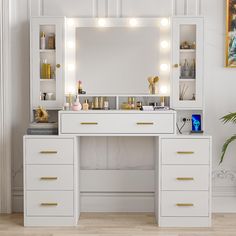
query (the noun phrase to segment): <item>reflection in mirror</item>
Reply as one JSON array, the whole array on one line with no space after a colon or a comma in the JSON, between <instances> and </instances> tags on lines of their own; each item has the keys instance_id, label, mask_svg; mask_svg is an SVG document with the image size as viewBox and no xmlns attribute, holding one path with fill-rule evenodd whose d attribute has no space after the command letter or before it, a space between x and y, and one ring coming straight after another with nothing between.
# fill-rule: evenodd
<instances>
[{"instance_id":1,"label":"reflection in mirror","mask_svg":"<svg viewBox=\"0 0 236 236\"><path fill-rule=\"evenodd\" d=\"M100 94L104 93L115 94L121 94L148 93L148 83L147 78L150 76L158 75L159 67L159 29L156 27L134 27L130 28L126 27L114 27L116 28L107 27L103 28L87 27L76 28L76 79L83 81L83 88L89 93L96 93Z\"/></svg>"}]
</instances>

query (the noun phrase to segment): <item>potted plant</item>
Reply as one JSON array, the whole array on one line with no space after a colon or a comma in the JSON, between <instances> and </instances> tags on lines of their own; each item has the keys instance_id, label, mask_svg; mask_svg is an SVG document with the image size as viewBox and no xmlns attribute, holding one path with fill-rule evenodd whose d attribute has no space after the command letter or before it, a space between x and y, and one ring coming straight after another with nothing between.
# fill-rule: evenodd
<instances>
[{"instance_id":1,"label":"potted plant","mask_svg":"<svg viewBox=\"0 0 236 236\"><path fill-rule=\"evenodd\" d=\"M221 155L220 161L219 165L220 164L222 163L227 149L229 145L230 144L234 141L236 140L236 134L233 135L225 141L224 145L223 143ZM229 122L233 122L231 123L236 124L236 112L232 113L230 113L226 115L221 118L221 121L225 124Z\"/></svg>"}]
</instances>

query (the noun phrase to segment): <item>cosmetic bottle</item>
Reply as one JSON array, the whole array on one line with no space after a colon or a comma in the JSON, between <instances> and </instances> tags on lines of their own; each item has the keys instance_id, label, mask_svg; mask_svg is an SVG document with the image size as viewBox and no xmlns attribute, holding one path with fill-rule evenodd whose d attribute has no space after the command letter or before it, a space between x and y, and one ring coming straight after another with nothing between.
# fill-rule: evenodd
<instances>
[{"instance_id":1,"label":"cosmetic bottle","mask_svg":"<svg viewBox=\"0 0 236 236\"><path fill-rule=\"evenodd\" d=\"M85 99L85 101L82 106L82 109L85 110L89 110L89 104L88 99Z\"/></svg>"},{"instance_id":2,"label":"cosmetic bottle","mask_svg":"<svg viewBox=\"0 0 236 236\"><path fill-rule=\"evenodd\" d=\"M79 100L79 96L77 95L75 102L73 103L72 110L74 111L78 111L82 109L82 106Z\"/></svg>"},{"instance_id":3,"label":"cosmetic bottle","mask_svg":"<svg viewBox=\"0 0 236 236\"><path fill-rule=\"evenodd\" d=\"M46 47L46 41L45 36L45 32L41 32L40 41L40 49L45 49Z\"/></svg>"},{"instance_id":4,"label":"cosmetic bottle","mask_svg":"<svg viewBox=\"0 0 236 236\"><path fill-rule=\"evenodd\" d=\"M78 94L82 94L82 81L79 80L78 83Z\"/></svg>"}]
</instances>

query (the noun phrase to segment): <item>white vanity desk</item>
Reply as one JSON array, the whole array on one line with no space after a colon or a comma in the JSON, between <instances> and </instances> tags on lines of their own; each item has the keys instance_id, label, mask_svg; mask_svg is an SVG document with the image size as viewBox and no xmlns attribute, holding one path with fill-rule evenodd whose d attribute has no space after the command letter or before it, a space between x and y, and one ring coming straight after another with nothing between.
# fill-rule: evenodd
<instances>
[{"instance_id":1,"label":"white vanity desk","mask_svg":"<svg viewBox=\"0 0 236 236\"><path fill-rule=\"evenodd\" d=\"M86 180L81 184L81 178L90 177L84 172L80 173L79 162L79 139L83 136L156 136L154 144L156 148L156 166L154 170L155 212L157 223L160 227L206 227L211 225L211 193L210 189L211 183L211 137L202 135L175 135L176 112L172 110L151 112L135 111L109 111L105 112L93 111L59 111L59 136L25 136L24 142L25 160L25 226L77 225L80 211L79 202L80 188L85 188ZM132 176L127 174L121 181L127 181L127 188L132 192L135 188L130 187ZM101 179L104 183L105 188L113 185L103 172ZM119 183L115 182L110 191L119 190ZM140 186L145 185L145 175L140 180ZM91 186L91 179L88 179L87 185ZM93 180L99 182L98 178Z\"/></svg>"}]
</instances>

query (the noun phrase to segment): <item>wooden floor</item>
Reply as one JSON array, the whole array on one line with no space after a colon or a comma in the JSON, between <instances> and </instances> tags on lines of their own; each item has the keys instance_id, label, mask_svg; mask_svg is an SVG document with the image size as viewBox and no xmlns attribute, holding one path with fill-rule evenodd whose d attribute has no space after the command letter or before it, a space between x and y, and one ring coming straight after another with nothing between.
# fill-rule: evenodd
<instances>
[{"instance_id":1,"label":"wooden floor","mask_svg":"<svg viewBox=\"0 0 236 236\"><path fill-rule=\"evenodd\" d=\"M179 229L175 228L171 229L163 228L158 228L154 223L154 215L150 213L139 213L141 214L134 213L83 213L80 218L80 222L77 227L53 228L23 228L23 216L20 214L4 215L0 215L0 236L19 236L23 235L30 236L52 236L57 235L62 236L73 236L77 235L96 236L148 236L199 236L236 236L236 214L213 214L213 228L199 228Z\"/></svg>"}]
</instances>

